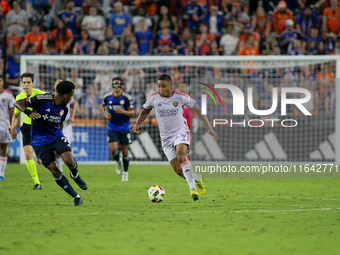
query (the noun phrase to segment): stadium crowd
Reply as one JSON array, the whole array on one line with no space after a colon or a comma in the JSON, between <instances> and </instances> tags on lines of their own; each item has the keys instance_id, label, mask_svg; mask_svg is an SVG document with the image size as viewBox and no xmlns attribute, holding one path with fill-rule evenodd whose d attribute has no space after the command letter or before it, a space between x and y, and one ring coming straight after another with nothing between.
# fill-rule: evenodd
<instances>
[{"instance_id":1,"label":"stadium crowd","mask_svg":"<svg viewBox=\"0 0 340 255\"><path fill-rule=\"evenodd\" d=\"M48 55L72 54L79 55L156 55L160 56L203 55L308 55L338 54L340 46L340 9L338 0L288 0L284 1L240 0L160 0L156 1L74 0L65 1L41 0L14 1L0 0L0 28L2 36L6 32L6 39L7 63L6 80L8 84L19 85L20 67L20 54L33 55L39 54ZM68 79L74 81L76 88L75 98L80 101L80 113L87 117L100 116L97 106L106 92L110 91L113 74L108 67L103 66L100 72L82 77L81 70L60 67L53 70L53 84L55 79ZM247 69L244 76L237 71L235 77L227 77L235 80L245 78L252 82L257 91L266 94L268 87L265 79L275 73L284 81L288 79L305 83L315 91L315 95L321 94L325 101L333 86L326 86L334 77L335 65L318 65L298 70L272 70L270 74ZM148 95L157 88L143 68L137 66L117 73L127 80L125 90L133 96L137 114ZM175 85L189 82L187 74L191 72L190 67L168 70L174 79ZM209 70L199 70L202 77L212 76L212 81L216 81L225 75L223 71L214 68ZM48 85L46 80L40 80L40 89L51 90L52 85ZM163 70L157 68L153 73L161 74ZM262 103L269 102L268 98Z\"/></svg>"}]
</instances>

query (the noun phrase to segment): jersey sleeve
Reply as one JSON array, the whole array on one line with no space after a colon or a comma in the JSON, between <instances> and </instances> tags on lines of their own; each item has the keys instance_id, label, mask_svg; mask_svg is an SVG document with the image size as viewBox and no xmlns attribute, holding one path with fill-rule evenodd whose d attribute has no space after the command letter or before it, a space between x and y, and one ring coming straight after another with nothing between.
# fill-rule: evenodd
<instances>
[{"instance_id":1,"label":"jersey sleeve","mask_svg":"<svg viewBox=\"0 0 340 255\"><path fill-rule=\"evenodd\" d=\"M182 98L183 96L183 105L185 105L189 107L191 109L196 105L196 101L192 98L189 96L184 96L183 94Z\"/></svg>"},{"instance_id":2,"label":"jersey sleeve","mask_svg":"<svg viewBox=\"0 0 340 255\"><path fill-rule=\"evenodd\" d=\"M154 106L154 97L152 96L150 96L147 101L143 104L143 108L148 110L153 108Z\"/></svg>"},{"instance_id":3,"label":"jersey sleeve","mask_svg":"<svg viewBox=\"0 0 340 255\"><path fill-rule=\"evenodd\" d=\"M126 95L126 99L127 103L126 101L127 105L127 110L134 109L134 103L131 95L127 94Z\"/></svg>"},{"instance_id":4,"label":"jersey sleeve","mask_svg":"<svg viewBox=\"0 0 340 255\"><path fill-rule=\"evenodd\" d=\"M104 96L104 98L102 100L102 105L105 106L107 105L107 99L106 101L107 97L108 96Z\"/></svg>"},{"instance_id":5,"label":"jersey sleeve","mask_svg":"<svg viewBox=\"0 0 340 255\"><path fill-rule=\"evenodd\" d=\"M62 120L60 121L65 121L66 118L68 114L68 109L69 108L65 107L63 117L62 115Z\"/></svg>"},{"instance_id":6,"label":"jersey sleeve","mask_svg":"<svg viewBox=\"0 0 340 255\"><path fill-rule=\"evenodd\" d=\"M25 99L25 103L26 107L30 107L34 109L38 109L46 102L45 99L46 99L45 95L35 95L37 96L26 98Z\"/></svg>"},{"instance_id":7,"label":"jersey sleeve","mask_svg":"<svg viewBox=\"0 0 340 255\"><path fill-rule=\"evenodd\" d=\"M10 108L15 108L16 109L14 106L15 100L13 96L11 95L10 94L9 101L9 108L12 109Z\"/></svg>"}]
</instances>

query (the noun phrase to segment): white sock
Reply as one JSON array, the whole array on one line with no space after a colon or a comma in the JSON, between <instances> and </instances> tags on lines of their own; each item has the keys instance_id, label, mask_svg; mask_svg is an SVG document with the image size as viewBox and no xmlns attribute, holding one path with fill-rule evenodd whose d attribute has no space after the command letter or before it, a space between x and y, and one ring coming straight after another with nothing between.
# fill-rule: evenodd
<instances>
[{"instance_id":1,"label":"white sock","mask_svg":"<svg viewBox=\"0 0 340 255\"><path fill-rule=\"evenodd\" d=\"M191 191L192 188L193 189L197 190L196 189L194 181L192 167L189 160L188 160L181 164L181 165L184 177L185 177L187 181Z\"/></svg>"},{"instance_id":2,"label":"white sock","mask_svg":"<svg viewBox=\"0 0 340 255\"><path fill-rule=\"evenodd\" d=\"M193 172L193 176L195 182L199 182L200 181L200 177L197 173ZM191 170L193 171L193 169Z\"/></svg>"},{"instance_id":3,"label":"white sock","mask_svg":"<svg viewBox=\"0 0 340 255\"><path fill-rule=\"evenodd\" d=\"M0 155L0 176L3 176L4 178L5 172L5 171L7 163L7 157L1 157Z\"/></svg>"},{"instance_id":4,"label":"white sock","mask_svg":"<svg viewBox=\"0 0 340 255\"><path fill-rule=\"evenodd\" d=\"M63 158L59 157L57 159L56 157L56 162L58 169L62 172L63 172L62 165L62 159Z\"/></svg>"}]
</instances>

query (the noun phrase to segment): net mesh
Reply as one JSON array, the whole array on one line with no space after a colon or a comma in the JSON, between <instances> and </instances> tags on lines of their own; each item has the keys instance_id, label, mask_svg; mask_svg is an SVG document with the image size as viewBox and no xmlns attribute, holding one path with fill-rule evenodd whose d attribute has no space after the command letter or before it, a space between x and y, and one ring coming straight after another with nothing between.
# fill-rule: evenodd
<instances>
[{"instance_id":1,"label":"net mesh","mask_svg":"<svg viewBox=\"0 0 340 255\"><path fill-rule=\"evenodd\" d=\"M73 60L57 60L52 58L47 60L31 59L26 62L27 70L36 74L36 87L46 91L52 91L55 79L65 79L73 81L76 85L75 99L79 102L80 107L77 111L76 120L73 124L73 136L72 145L74 156L79 161L107 161L111 160L106 139L106 122L98 109L104 94L111 91L111 79L116 76L122 77L125 82L124 91L132 96L137 117L145 101L157 88L157 79L163 72L172 75L174 88L187 93L202 107L202 99L207 98L207 116L211 122L219 136L219 140L214 142L203 125L192 112L187 116L192 133L191 160L204 161L211 160L252 162L261 161L335 161L335 76L336 68L335 61L319 59L303 60L294 59L288 60L242 60L232 61L225 58L209 60L205 58L185 61L174 58L165 59L160 57L146 60L131 59L111 60L86 60L86 57L77 57ZM131 156L134 160L145 161L162 161L167 159L162 151L157 124L153 112L143 124L141 135L132 134ZM311 92L311 100L302 105L313 115L307 116L295 105L287 105L287 114L283 116L281 112L282 103L281 96L284 87L295 88L304 88ZM217 96L206 84L214 88L215 84L231 84L243 91L245 112L242 116L233 114L234 95L227 89L216 88ZM278 101L276 110L271 115L261 116L253 114L248 107L249 88L252 89L252 103L254 108L260 110L270 109L273 103L273 88L277 89ZM300 93L288 93L287 98L298 100L304 96ZM132 126L136 118L131 118Z\"/></svg>"}]
</instances>

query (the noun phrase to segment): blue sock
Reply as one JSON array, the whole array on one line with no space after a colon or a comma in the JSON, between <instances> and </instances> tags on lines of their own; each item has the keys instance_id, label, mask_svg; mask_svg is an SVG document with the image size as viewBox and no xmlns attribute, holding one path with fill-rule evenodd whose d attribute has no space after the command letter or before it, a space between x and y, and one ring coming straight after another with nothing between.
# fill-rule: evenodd
<instances>
[{"instance_id":1,"label":"blue sock","mask_svg":"<svg viewBox=\"0 0 340 255\"><path fill-rule=\"evenodd\" d=\"M73 188L69 183L68 179L62 175L60 175L62 176L57 179L55 179L56 183L62 188L63 188L65 192L66 192L74 198L78 195L77 194Z\"/></svg>"},{"instance_id":2,"label":"blue sock","mask_svg":"<svg viewBox=\"0 0 340 255\"><path fill-rule=\"evenodd\" d=\"M129 163L130 159L129 156L125 156L127 157L123 157L124 172L127 172L128 171Z\"/></svg>"},{"instance_id":3,"label":"blue sock","mask_svg":"<svg viewBox=\"0 0 340 255\"><path fill-rule=\"evenodd\" d=\"M78 165L76 160L74 160L75 162L75 166L73 167L69 167L69 168L71 172L73 177L77 177L78 173Z\"/></svg>"},{"instance_id":4,"label":"blue sock","mask_svg":"<svg viewBox=\"0 0 340 255\"><path fill-rule=\"evenodd\" d=\"M115 155L114 153L113 155L113 159L118 162L119 160L119 151L120 150L116 151Z\"/></svg>"}]
</instances>

